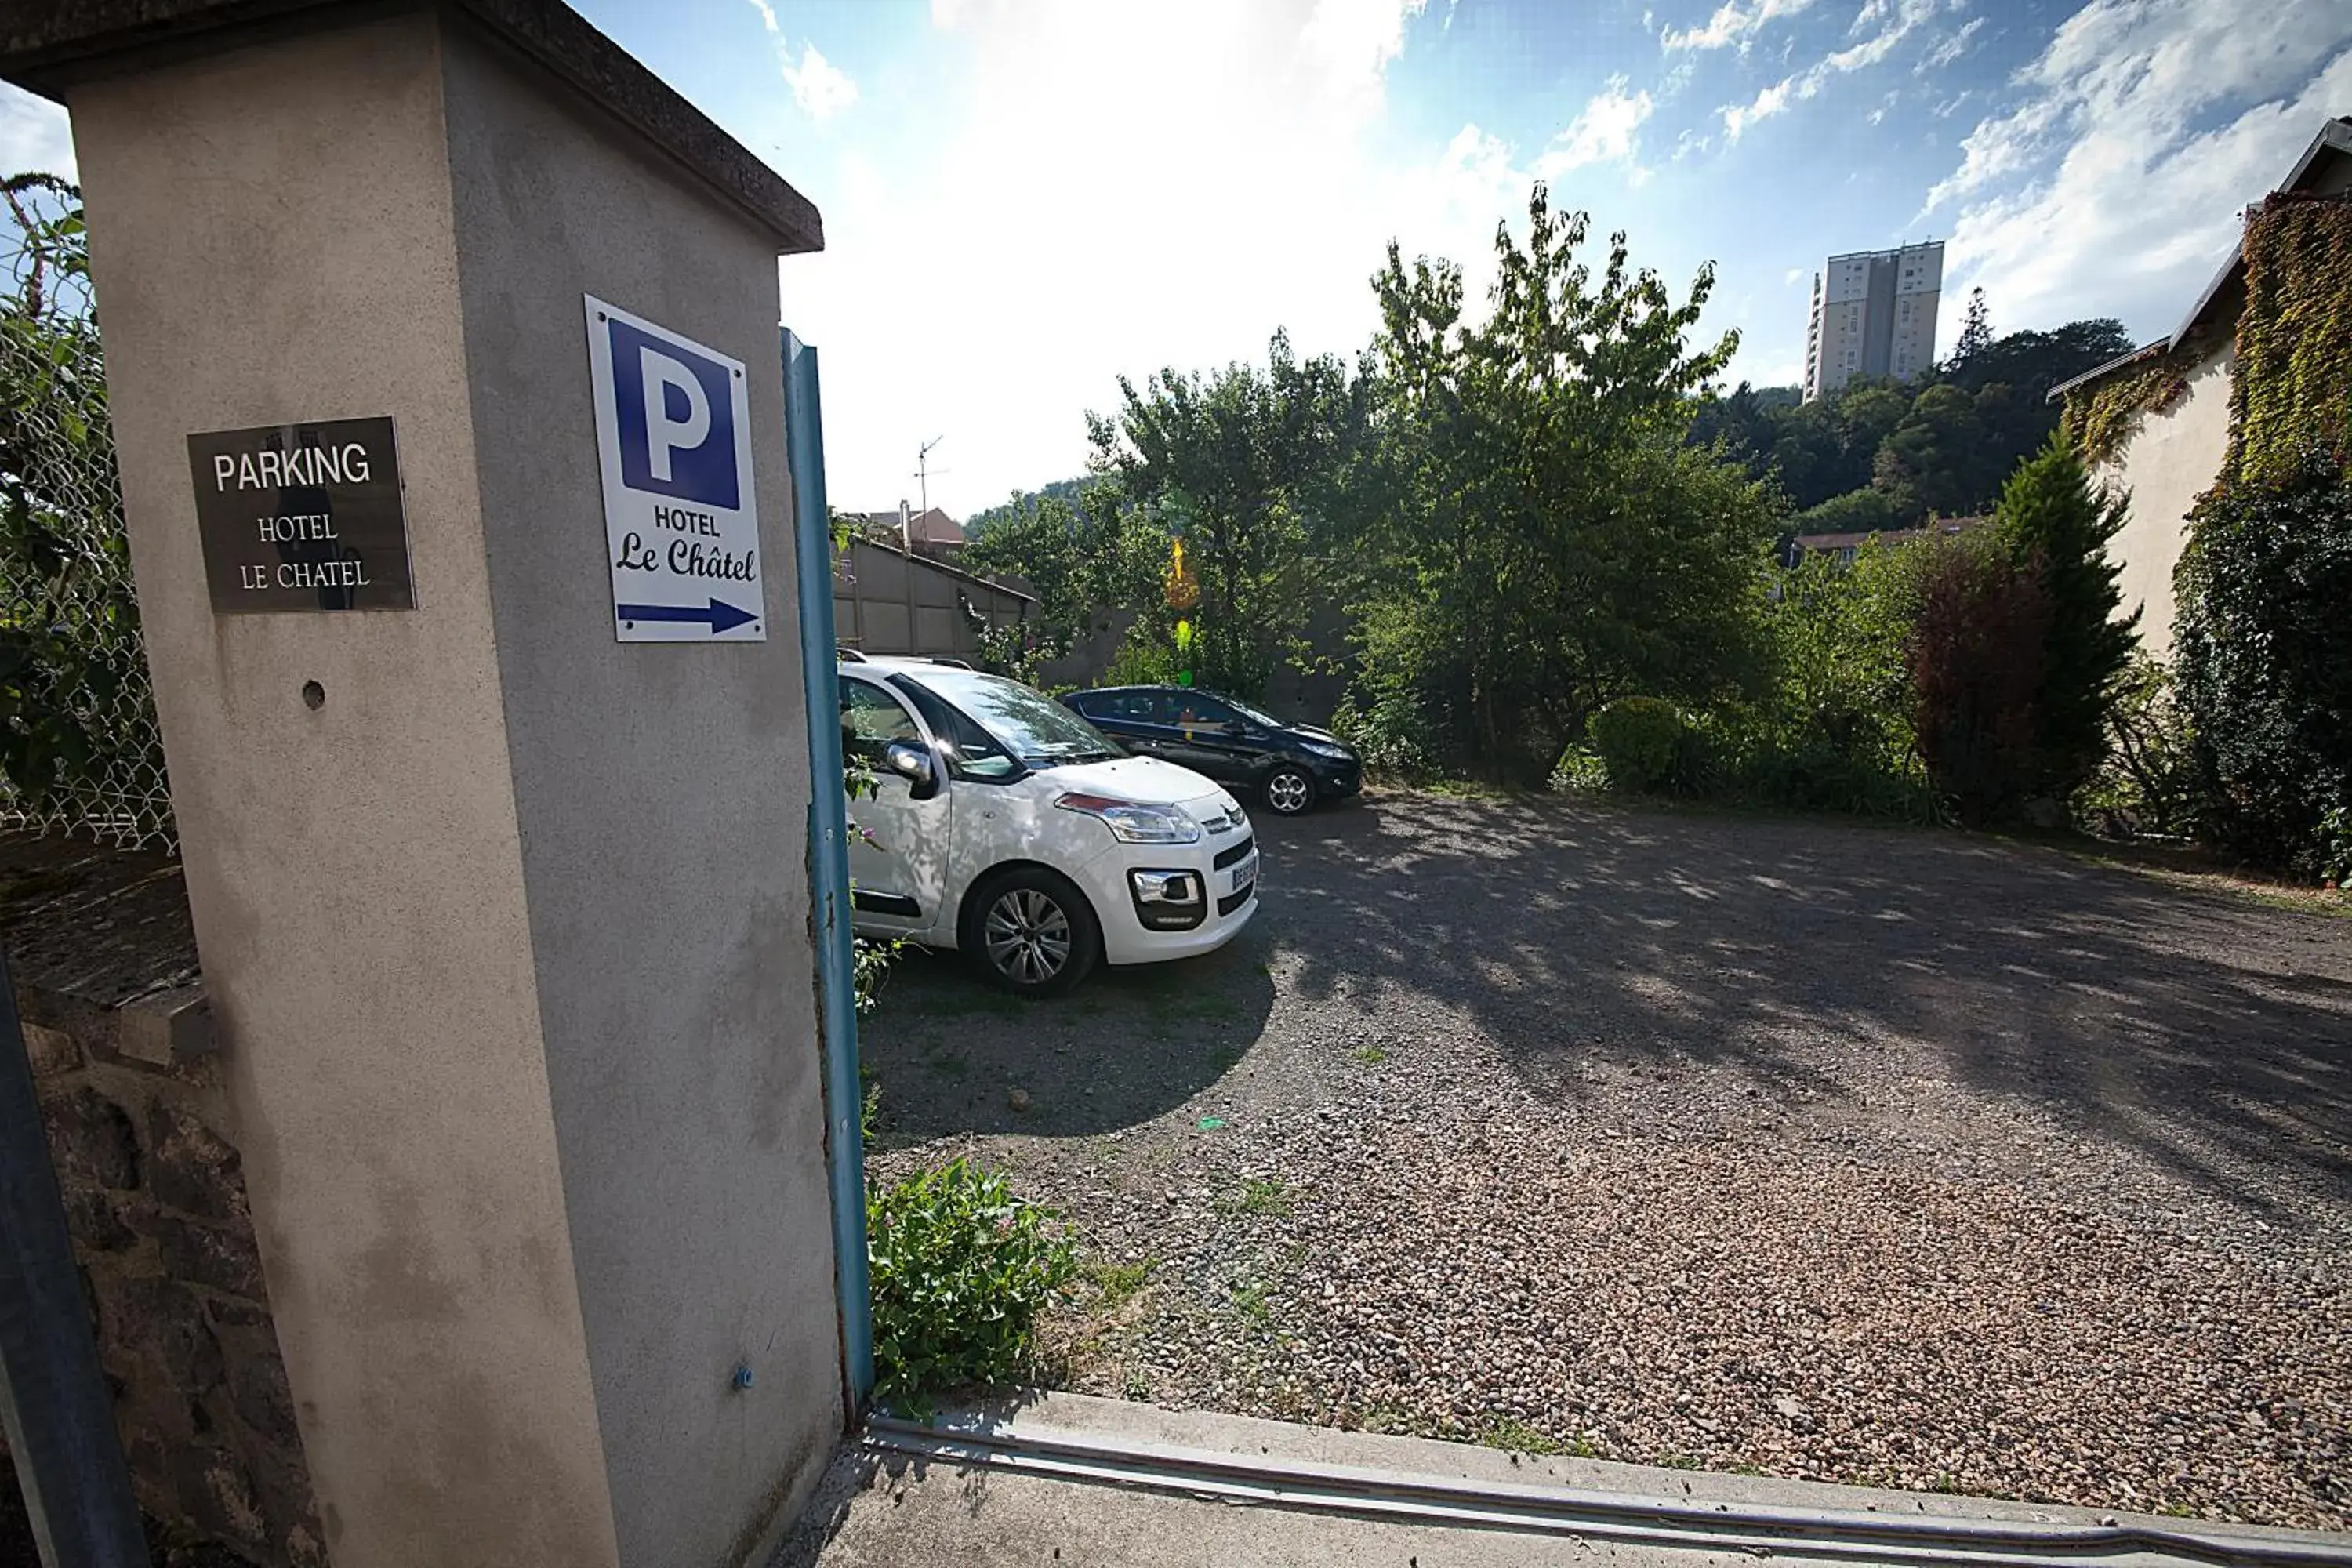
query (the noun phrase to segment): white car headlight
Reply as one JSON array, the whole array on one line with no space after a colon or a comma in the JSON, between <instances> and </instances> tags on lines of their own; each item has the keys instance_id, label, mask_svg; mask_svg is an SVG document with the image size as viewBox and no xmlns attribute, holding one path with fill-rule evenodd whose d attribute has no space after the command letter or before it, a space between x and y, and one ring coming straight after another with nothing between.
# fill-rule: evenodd
<instances>
[{"instance_id":1,"label":"white car headlight","mask_svg":"<svg viewBox=\"0 0 2352 1568\"><path fill-rule=\"evenodd\" d=\"M1080 793L1062 795L1055 803L1059 808L1097 817L1122 842L1153 844L1189 844L1200 841L1202 829L1192 817L1172 808Z\"/></svg>"},{"instance_id":2,"label":"white car headlight","mask_svg":"<svg viewBox=\"0 0 2352 1568\"><path fill-rule=\"evenodd\" d=\"M1349 759L1351 754L1345 747L1311 741L1300 741L1300 744L1303 750L1316 755L1334 760L1345 761Z\"/></svg>"}]
</instances>

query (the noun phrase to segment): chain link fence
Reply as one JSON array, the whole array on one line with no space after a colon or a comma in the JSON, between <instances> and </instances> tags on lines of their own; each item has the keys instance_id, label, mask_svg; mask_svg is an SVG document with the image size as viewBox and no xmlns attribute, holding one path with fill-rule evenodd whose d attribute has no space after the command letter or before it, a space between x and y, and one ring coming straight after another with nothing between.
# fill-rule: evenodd
<instances>
[{"instance_id":1,"label":"chain link fence","mask_svg":"<svg viewBox=\"0 0 2352 1568\"><path fill-rule=\"evenodd\" d=\"M91 836L124 846L178 849L131 576L77 191L47 176L19 175L0 184L7 208L5 293L0 293L0 824Z\"/></svg>"}]
</instances>

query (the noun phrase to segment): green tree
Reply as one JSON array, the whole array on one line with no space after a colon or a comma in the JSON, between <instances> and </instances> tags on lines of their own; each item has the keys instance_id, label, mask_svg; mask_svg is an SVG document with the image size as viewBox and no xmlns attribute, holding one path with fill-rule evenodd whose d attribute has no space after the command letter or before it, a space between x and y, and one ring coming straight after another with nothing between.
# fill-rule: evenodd
<instances>
[{"instance_id":1,"label":"green tree","mask_svg":"<svg viewBox=\"0 0 2352 1568\"><path fill-rule=\"evenodd\" d=\"M1140 389L1122 377L1119 413L1087 417L1096 467L1119 479L1129 500L1152 510L1184 543L1188 563L1199 579L1197 666L1202 684L1252 697L1261 692L1278 657L1294 648L1325 586L1332 542L1351 533L1348 502L1370 403L1365 379L1335 355L1299 361L1283 332L1275 333L1265 370L1237 363L1204 377L1165 369Z\"/></svg>"},{"instance_id":2,"label":"green tree","mask_svg":"<svg viewBox=\"0 0 2352 1568\"><path fill-rule=\"evenodd\" d=\"M1873 484L1894 499L1906 516L1915 521L1927 514L1956 516L1974 512L1989 492L1991 481L1984 477L1983 434L1972 397L1954 385L1932 385L1920 392L1897 423L1882 439L1874 460Z\"/></svg>"},{"instance_id":3,"label":"green tree","mask_svg":"<svg viewBox=\"0 0 2352 1568\"><path fill-rule=\"evenodd\" d=\"M1018 497L990 512L988 525L969 538L958 559L961 565L982 574L1018 576L1038 596L1040 636L1045 642L1066 647L1088 629L1092 617L1102 610L1140 607L1157 592L1159 572L1166 555L1166 534L1154 517L1129 503L1117 480L1097 476L1079 488L1055 494L1056 487Z\"/></svg>"},{"instance_id":4,"label":"green tree","mask_svg":"<svg viewBox=\"0 0 2352 1568\"><path fill-rule=\"evenodd\" d=\"M2040 783L2053 794L2065 799L2096 770L2105 752L2107 720L2118 681L2133 651L2137 614L2119 620L2118 566L2108 559L2105 547L2126 521L2126 501L2096 491L2076 448L2062 435L2053 435L2041 453L2019 468L2005 486L1994 512L1996 535L2020 571L2037 572L2049 602L2050 616L2036 700Z\"/></svg>"},{"instance_id":5,"label":"green tree","mask_svg":"<svg viewBox=\"0 0 2352 1568\"><path fill-rule=\"evenodd\" d=\"M1837 424L1835 401L1825 398L1781 411L1774 420L1768 445L1761 448L1764 461L1748 465L1752 478L1777 478L1793 507L1802 510L1867 484L1870 473L1865 466L1856 478L1845 454L1845 436Z\"/></svg>"},{"instance_id":6,"label":"green tree","mask_svg":"<svg viewBox=\"0 0 2352 1568\"><path fill-rule=\"evenodd\" d=\"M1583 214L1555 214L1540 184L1531 197L1526 247L1497 226L1498 275L1487 320L1474 328L1462 323L1459 268L1423 259L1407 269L1395 245L1375 283L1381 308L1379 573L1366 616L1359 710L1449 714L1444 740L1461 755L1540 773L1591 713L1619 695L1654 695L1706 704L1752 679L1757 668L1759 566L1775 516L1769 496L1739 468L1685 445L1695 405L1737 347L1736 333L1696 351L1687 342L1713 285L1712 268L1703 268L1679 304L1655 272L1633 269L1621 232L1598 271L1579 256L1589 228Z\"/></svg>"},{"instance_id":7,"label":"green tree","mask_svg":"<svg viewBox=\"0 0 2352 1568\"><path fill-rule=\"evenodd\" d=\"M1955 365L1963 364L1990 348L1993 342L1988 306L1983 287L1972 288L1964 314L1962 328L1950 360Z\"/></svg>"},{"instance_id":8,"label":"green tree","mask_svg":"<svg viewBox=\"0 0 2352 1568\"><path fill-rule=\"evenodd\" d=\"M1937 379L1955 384L1972 394L1998 381L2021 389L2038 404L2049 388L2131 352L2136 343L2117 320L2104 318L2072 321L2052 331L2021 331L1993 340L1982 349L1941 367Z\"/></svg>"},{"instance_id":9,"label":"green tree","mask_svg":"<svg viewBox=\"0 0 2352 1568\"><path fill-rule=\"evenodd\" d=\"M1738 393L1699 411L1691 426L1694 445L1722 445L1724 455L1742 462L1754 479L1777 478L1792 506L1801 511L1882 479L1912 517L1929 508L1952 515L1974 515L1989 510L2011 470L2038 449L2057 425L2059 410L2043 398L2047 388L2119 356L2132 346L2120 323L2110 320L2073 321L2051 332L2021 331L1967 346L1915 386L1858 378L1835 394L1800 405L1791 388ZM1938 386L1958 389L1967 399L1973 419L1956 404L1941 398L1922 414L1916 404ZM1907 471L1915 464L1930 469L1924 483ZM1881 448L1895 437L1897 450L1891 457Z\"/></svg>"},{"instance_id":10,"label":"green tree","mask_svg":"<svg viewBox=\"0 0 2352 1568\"><path fill-rule=\"evenodd\" d=\"M1065 479L1047 482L1033 491L1016 490L1005 501L973 513L963 524L966 540L971 542L983 537L1001 523L1013 518L1026 504L1049 498L1074 504L1087 488L1098 480L1098 476L1082 475Z\"/></svg>"},{"instance_id":11,"label":"green tree","mask_svg":"<svg viewBox=\"0 0 2352 1568\"><path fill-rule=\"evenodd\" d=\"M1763 478L1789 411L1800 405L1800 394L1795 387L1769 387L1759 389L1744 381L1727 395L1702 402L1693 416L1689 437L1692 446L1716 446L1723 457L1747 465L1757 478Z\"/></svg>"}]
</instances>

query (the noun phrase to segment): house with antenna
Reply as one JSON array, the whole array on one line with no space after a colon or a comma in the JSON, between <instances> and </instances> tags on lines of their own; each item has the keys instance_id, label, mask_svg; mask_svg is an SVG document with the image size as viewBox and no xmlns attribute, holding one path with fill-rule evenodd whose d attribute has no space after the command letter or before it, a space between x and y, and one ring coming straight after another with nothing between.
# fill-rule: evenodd
<instances>
[{"instance_id":1,"label":"house with antenna","mask_svg":"<svg viewBox=\"0 0 2352 1568\"><path fill-rule=\"evenodd\" d=\"M865 653L973 659L980 652L983 631L1019 625L1035 617L1036 599L1021 587L965 571L954 560L966 540L961 525L939 509L916 510L904 502L894 511L847 513L853 526L848 544L835 558L835 633L843 647Z\"/></svg>"},{"instance_id":2,"label":"house with antenna","mask_svg":"<svg viewBox=\"0 0 2352 1568\"><path fill-rule=\"evenodd\" d=\"M903 500L895 510L849 514L860 531L867 536L893 541L908 552L949 557L965 543L965 532L961 523L938 508L915 509Z\"/></svg>"}]
</instances>

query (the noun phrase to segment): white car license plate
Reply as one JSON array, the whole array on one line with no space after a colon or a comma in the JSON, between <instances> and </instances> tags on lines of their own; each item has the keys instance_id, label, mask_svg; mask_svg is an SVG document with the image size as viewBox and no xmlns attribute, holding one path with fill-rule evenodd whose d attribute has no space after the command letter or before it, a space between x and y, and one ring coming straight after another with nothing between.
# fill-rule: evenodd
<instances>
[{"instance_id":1,"label":"white car license plate","mask_svg":"<svg viewBox=\"0 0 2352 1568\"><path fill-rule=\"evenodd\" d=\"M1243 862L1232 870L1229 893L1237 894L1254 884L1259 868L1259 855L1254 850Z\"/></svg>"}]
</instances>

